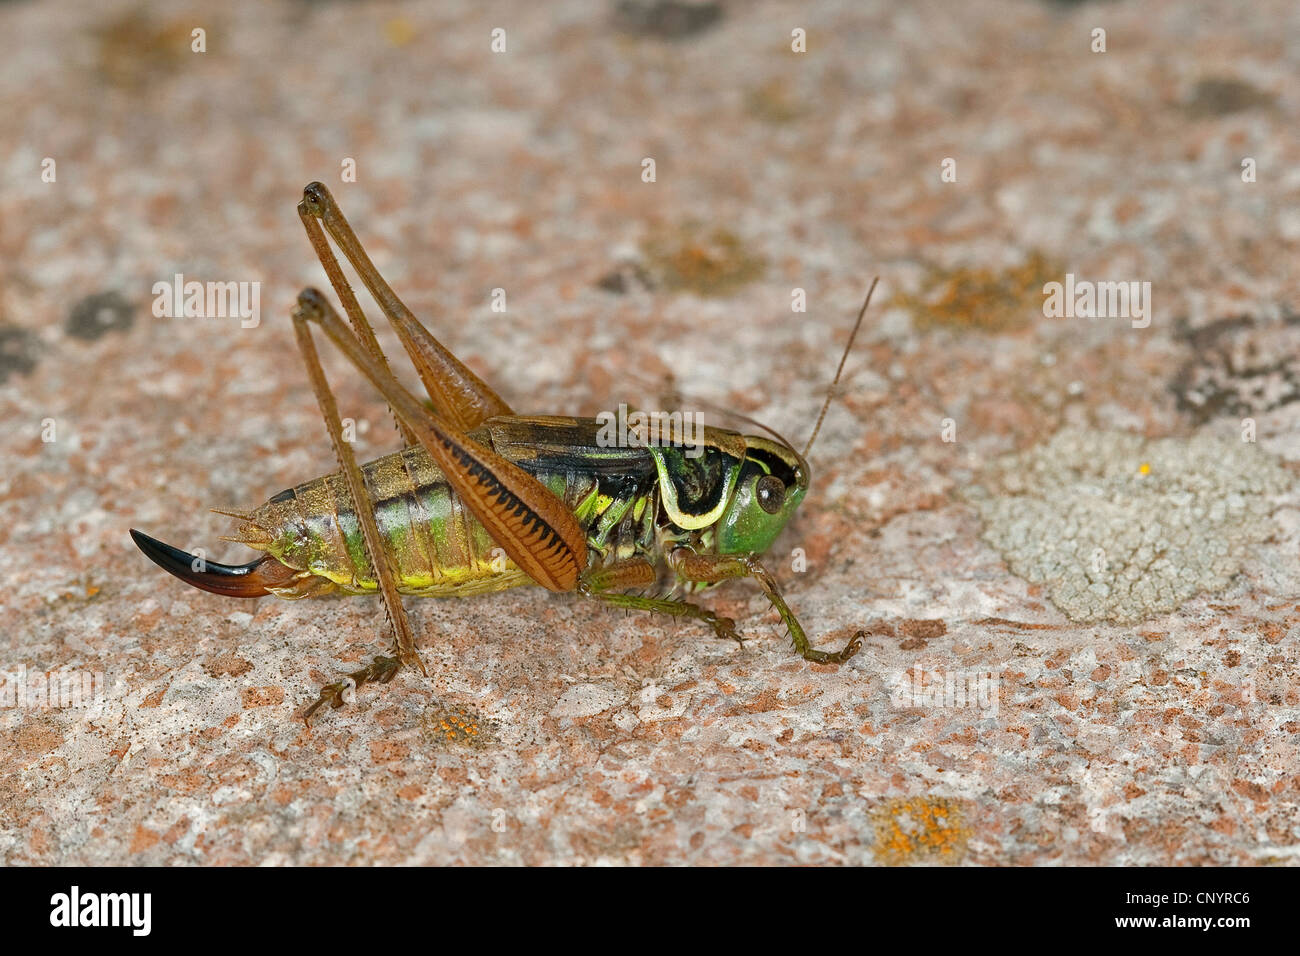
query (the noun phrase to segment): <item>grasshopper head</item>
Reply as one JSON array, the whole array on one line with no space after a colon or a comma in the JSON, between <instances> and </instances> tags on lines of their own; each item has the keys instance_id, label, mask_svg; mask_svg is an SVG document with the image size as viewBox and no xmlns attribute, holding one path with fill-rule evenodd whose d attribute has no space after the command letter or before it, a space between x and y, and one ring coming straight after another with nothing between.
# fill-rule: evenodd
<instances>
[{"instance_id":1,"label":"grasshopper head","mask_svg":"<svg viewBox=\"0 0 1300 956\"><path fill-rule=\"evenodd\" d=\"M716 548L719 553L761 553L767 550L786 524L806 494L810 476L806 461L792 448L779 442L756 436L745 436L746 452L732 497L716 526Z\"/></svg>"}]
</instances>

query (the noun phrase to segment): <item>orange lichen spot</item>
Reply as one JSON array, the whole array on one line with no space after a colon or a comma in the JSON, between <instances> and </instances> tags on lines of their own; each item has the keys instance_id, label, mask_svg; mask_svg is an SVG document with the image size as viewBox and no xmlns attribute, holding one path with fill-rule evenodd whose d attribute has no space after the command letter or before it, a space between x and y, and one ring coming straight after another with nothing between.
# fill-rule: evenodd
<instances>
[{"instance_id":1,"label":"orange lichen spot","mask_svg":"<svg viewBox=\"0 0 1300 956\"><path fill-rule=\"evenodd\" d=\"M790 95L790 81L782 79L773 79L749 92L746 97L746 111L752 117L761 121L774 124L784 124L799 118L809 110Z\"/></svg>"},{"instance_id":2,"label":"orange lichen spot","mask_svg":"<svg viewBox=\"0 0 1300 956\"><path fill-rule=\"evenodd\" d=\"M886 801L871 814L876 837L876 855L883 862L890 865L958 863L965 855L970 834L959 802L946 798L925 796Z\"/></svg>"},{"instance_id":3,"label":"orange lichen spot","mask_svg":"<svg viewBox=\"0 0 1300 956\"><path fill-rule=\"evenodd\" d=\"M1151 465L1145 462L1140 465L1138 470L1140 474L1145 475L1149 474L1151 470Z\"/></svg>"},{"instance_id":4,"label":"orange lichen spot","mask_svg":"<svg viewBox=\"0 0 1300 956\"><path fill-rule=\"evenodd\" d=\"M416 37L416 29L408 19L397 17L387 21L384 26L385 37L391 46L399 48L409 45Z\"/></svg>"},{"instance_id":5,"label":"orange lichen spot","mask_svg":"<svg viewBox=\"0 0 1300 956\"><path fill-rule=\"evenodd\" d=\"M1044 284L1063 275L1063 269L1035 251L1020 265L1004 270L985 268L964 268L949 270L932 267L915 294L900 292L888 304L909 309L917 329L950 328L997 332L1023 328L1042 315Z\"/></svg>"},{"instance_id":6,"label":"orange lichen spot","mask_svg":"<svg viewBox=\"0 0 1300 956\"><path fill-rule=\"evenodd\" d=\"M424 718L425 735L431 742L443 744L462 745L477 745L488 742L494 729L492 722L485 720L463 708L446 708L435 706L428 711Z\"/></svg>"},{"instance_id":7,"label":"orange lichen spot","mask_svg":"<svg viewBox=\"0 0 1300 956\"><path fill-rule=\"evenodd\" d=\"M188 20L162 20L138 10L133 10L106 23L95 31L98 42L98 64L101 75L113 86L138 89L184 64L191 65L192 25Z\"/></svg>"},{"instance_id":8,"label":"orange lichen spot","mask_svg":"<svg viewBox=\"0 0 1300 956\"><path fill-rule=\"evenodd\" d=\"M707 296L724 294L761 276L766 265L763 258L748 251L741 240L733 233L720 227L708 228L695 223L690 223L654 236L645 243L644 252L654 274L668 288L688 291Z\"/></svg>"}]
</instances>

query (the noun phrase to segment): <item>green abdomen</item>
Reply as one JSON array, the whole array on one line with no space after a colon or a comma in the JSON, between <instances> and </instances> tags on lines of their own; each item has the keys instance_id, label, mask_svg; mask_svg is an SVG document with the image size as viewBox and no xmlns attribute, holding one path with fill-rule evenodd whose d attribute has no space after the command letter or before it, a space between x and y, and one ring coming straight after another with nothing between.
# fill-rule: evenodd
<instances>
[{"instance_id":1,"label":"green abdomen","mask_svg":"<svg viewBox=\"0 0 1300 956\"><path fill-rule=\"evenodd\" d=\"M500 548L448 484L445 477L422 448L412 447L362 465L381 537L401 593L431 596L472 595L533 583ZM491 422L480 439L515 460L563 500L587 532L593 562L599 563L644 552L654 541L658 501L653 471L625 455L594 451L594 457L581 454L582 448L561 447L564 453L531 450L525 454L511 444L521 426L491 428ZM264 549L286 565L328 581L346 592L363 593L378 590L375 575L365 550L362 532L341 475L334 474L299 485L275 496L249 518L272 539Z\"/></svg>"}]
</instances>

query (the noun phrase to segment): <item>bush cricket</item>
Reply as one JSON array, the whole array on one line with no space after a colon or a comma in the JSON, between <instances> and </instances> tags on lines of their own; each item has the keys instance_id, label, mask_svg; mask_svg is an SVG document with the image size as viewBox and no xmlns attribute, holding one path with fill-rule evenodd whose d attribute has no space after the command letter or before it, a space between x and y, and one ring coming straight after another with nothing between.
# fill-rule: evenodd
<instances>
[{"instance_id":1,"label":"bush cricket","mask_svg":"<svg viewBox=\"0 0 1300 956\"><path fill-rule=\"evenodd\" d=\"M609 605L700 620L721 637L741 641L732 620L678 597L733 578L753 577L783 621L797 652L814 663L844 663L859 651L865 632L859 631L837 652L815 650L760 559L805 497L810 478L807 459L877 282L868 291L809 442L802 453L770 429L768 437L706 427L699 447L687 447L684 432L670 428L664 441L644 432L626 448L601 439L603 424L594 419L519 415L422 325L381 277L326 187L311 183L297 209L309 239L350 321L350 329L321 292L309 288L300 294L292 317L296 338L339 465L339 472L286 489L252 511L219 511L242 521L232 540L264 552L247 565L230 566L205 561L132 529L134 542L154 563L194 587L227 596L301 598L332 593L380 593L394 634L394 650L323 689L302 715L307 722L322 705L342 706L347 692L370 682L389 682L402 666L425 673L401 596L470 596L533 583L553 591L578 593ZM315 349L314 324L386 398L404 442L403 450L360 465L344 436L337 405ZM397 381L329 243L332 238L392 324L426 391L433 410ZM657 587L663 577L674 581L673 591L654 598L630 591Z\"/></svg>"}]
</instances>

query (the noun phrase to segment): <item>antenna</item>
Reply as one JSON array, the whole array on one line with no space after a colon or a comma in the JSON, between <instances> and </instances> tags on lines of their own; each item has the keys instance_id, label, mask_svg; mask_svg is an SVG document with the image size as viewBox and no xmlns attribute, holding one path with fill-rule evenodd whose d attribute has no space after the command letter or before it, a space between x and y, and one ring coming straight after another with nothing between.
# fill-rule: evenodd
<instances>
[{"instance_id":1,"label":"antenna","mask_svg":"<svg viewBox=\"0 0 1300 956\"><path fill-rule=\"evenodd\" d=\"M879 280L878 275L873 280L858 315L839 363L835 377L828 390L825 401L821 409L812 433L801 456L806 460L823 423L841 376L846 361L874 291Z\"/></svg>"}]
</instances>

